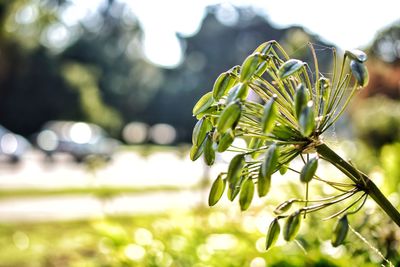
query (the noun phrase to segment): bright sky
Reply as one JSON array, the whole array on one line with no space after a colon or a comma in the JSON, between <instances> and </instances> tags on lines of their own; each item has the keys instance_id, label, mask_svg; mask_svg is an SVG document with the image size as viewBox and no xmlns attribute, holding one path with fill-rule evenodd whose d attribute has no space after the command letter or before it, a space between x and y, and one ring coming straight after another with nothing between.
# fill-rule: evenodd
<instances>
[{"instance_id":1,"label":"bright sky","mask_svg":"<svg viewBox=\"0 0 400 267\"><path fill-rule=\"evenodd\" d=\"M252 6L269 17L269 21L277 27L286 27L292 25L298 25L302 26L326 40L336 44L342 49L361 48L369 44L380 29L396 21L400 21L400 0L362 1L340 0L333 1L313 0L300 1L236 0L227 1L217 0L170 0L166 1L158 0L118 0L129 5L134 13L138 18L144 30L145 37L144 44L144 51L149 60L161 66L170 67L178 65L182 58L182 52L176 37L176 31L187 36L196 33L205 14L205 6L222 3L226 6L228 11L230 6ZM85 6L90 6L105 0L95 0L81 1L75 0L76 5L80 5L86 2Z\"/></svg>"}]
</instances>

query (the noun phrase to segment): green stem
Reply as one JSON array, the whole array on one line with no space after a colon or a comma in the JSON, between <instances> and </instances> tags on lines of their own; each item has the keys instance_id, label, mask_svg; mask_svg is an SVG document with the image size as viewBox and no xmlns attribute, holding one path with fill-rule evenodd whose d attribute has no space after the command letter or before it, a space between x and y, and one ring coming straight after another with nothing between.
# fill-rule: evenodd
<instances>
[{"instance_id":1,"label":"green stem","mask_svg":"<svg viewBox=\"0 0 400 267\"><path fill-rule=\"evenodd\" d=\"M357 187L367 193L383 210L399 227L400 225L400 213L384 195L368 176L358 170L348 162L343 159L332 150L325 144L321 143L323 144L316 146L317 153L323 158L330 162L347 176L354 182L356 183Z\"/></svg>"}]
</instances>

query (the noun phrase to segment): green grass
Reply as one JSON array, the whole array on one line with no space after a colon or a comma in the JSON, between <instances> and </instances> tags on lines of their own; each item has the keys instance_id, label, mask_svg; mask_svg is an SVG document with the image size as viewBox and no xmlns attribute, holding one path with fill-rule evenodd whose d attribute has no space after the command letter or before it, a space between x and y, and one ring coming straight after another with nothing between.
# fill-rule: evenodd
<instances>
[{"instance_id":1,"label":"green grass","mask_svg":"<svg viewBox=\"0 0 400 267\"><path fill-rule=\"evenodd\" d=\"M187 212L176 212L172 214L163 214L140 216L107 218L92 220L73 221L69 222L0 224L0 266L33 266L120 266L189 267L216 266L220 267L231 266L252 266L256 261L272 266L374 266L365 262L365 258L361 255L352 257L345 253L336 259L321 253L317 246L318 240L314 239L315 245L303 243L307 250L306 254L293 242L287 245L275 247L268 252L263 251L264 241L264 234L259 232L256 226L249 224L250 220L243 220L242 213L216 209L200 208Z\"/></svg>"},{"instance_id":2,"label":"green grass","mask_svg":"<svg viewBox=\"0 0 400 267\"><path fill-rule=\"evenodd\" d=\"M73 188L47 189L36 188L20 189L0 189L0 199L11 198L38 197L58 196L65 195L93 195L99 197L112 197L117 196L123 194L136 194L153 193L169 191L191 190L196 189L200 187L200 185L190 187L172 186L161 186L153 187L155 186L133 187L101 187L79 188L71 187Z\"/></svg>"}]
</instances>

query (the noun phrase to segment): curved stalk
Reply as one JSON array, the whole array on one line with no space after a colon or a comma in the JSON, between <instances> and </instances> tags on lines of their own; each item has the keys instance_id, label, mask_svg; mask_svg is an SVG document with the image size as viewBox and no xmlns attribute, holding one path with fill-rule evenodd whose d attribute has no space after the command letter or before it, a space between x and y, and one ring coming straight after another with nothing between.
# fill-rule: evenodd
<instances>
[{"instance_id":1,"label":"curved stalk","mask_svg":"<svg viewBox=\"0 0 400 267\"><path fill-rule=\"evenodd\" d=\"M341 171L353 181L357 186L359 188L368 194L393 221L400 227L400 213L384 195L368 176L361 172L348 162L343 159L326 145L323 143L316 146L317 153L323 158L333 164L337 168Z\"/></svg>"}]
</instances>

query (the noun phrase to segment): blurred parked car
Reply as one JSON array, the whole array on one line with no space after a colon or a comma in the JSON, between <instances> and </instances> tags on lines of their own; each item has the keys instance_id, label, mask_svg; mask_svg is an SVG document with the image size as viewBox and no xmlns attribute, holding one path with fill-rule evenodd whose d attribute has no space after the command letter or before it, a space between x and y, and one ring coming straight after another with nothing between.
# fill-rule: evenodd
<instances>
[{"instance_id":1,"label":"blurred parked car","mask_svg":"<svg viewBox=\"0 0 400 267\"><path fill-rule=\"evenodd\" d=\"M30 143L25 138L20 135L16 134L12 132L0 125L0 154L1 156L5 156L10 162L15 163L19 162L21 159L24 153L26 153L31 147Z\"/></svg>"},{"instance_id":2,"label":"blurred parked car","mask_svg":"<svg viewBox=\"0 0 400 267\"><path fill-rule=\"evenodd\" d=\"M120 143L119 141L109 137L102 128L96 125L84 122L62 121L50 121L43 126L36 138L36 143L39 148L46 153L47 156L51 157L58 152L63 152L72 155L77 162L81 162L90 156L95 156L100 157L106 160L110 160Z\"/></svg>"}]
</instances>

